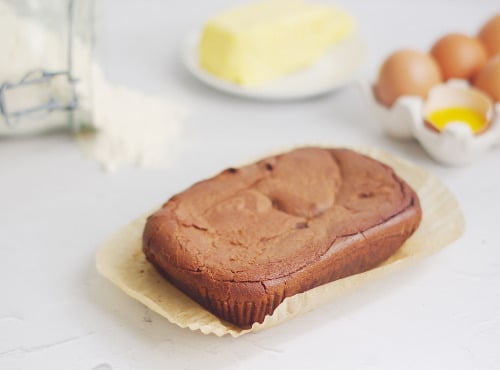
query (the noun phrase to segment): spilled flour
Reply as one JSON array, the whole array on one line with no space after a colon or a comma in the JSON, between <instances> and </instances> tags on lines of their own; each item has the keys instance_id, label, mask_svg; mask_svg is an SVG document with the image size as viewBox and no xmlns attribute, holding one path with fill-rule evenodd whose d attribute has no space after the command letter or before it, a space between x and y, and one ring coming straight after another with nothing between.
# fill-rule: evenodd
<instances>
[{"instance_id":1,"label":"spilled flour","mask_svg":"<svg viewBox=\"0 0 500 370\"><path fill-rule=\"evenodd\" d=\"M120 86L116 86L109 83L103 78L100 69L95 66L93 80L93 97L92 124L98 131L94 133L83 133L77 135L77 141L86 155L97 161L108 171L113 171L121 167L129 165L135 165L143 167L157 167L167 163L179 148L180 125L182 114L181 109L163 96L149 95Z\"/></svg>"},{"instance_id":2,"label":"spilled flour","mask_svg":"<svg viewBox=\"0 0 500 370\"><path fill-rule=\"evenodd\" d=\"M76 113L76 118L96 128L97 132L84 132L76 135L76 141L85 154L99 163L106 170L113 171L125 166L157 167L168 163L179 148L179 139L182 115L180 108L164 96L150 95L121 86L114 85L106 79L101 68L92 57L92 49L76 38L73 43L73 66L78 83L76 85L79 104ZM0 2L0 41L2 48L0 55L0 85L5 82L17 82L28 72L42 68L49 71L66 70L67 52L64 34L59 34L43 26L33 19L18 15L13 7L7 2ZM55 126L67 125L68 117L66 112L54 112L41 116L20 120L13 129L8 127L0 114L0 136L12 136L42 132ZM47 85L31 87L29 91L11 98L8 104L12 107L23 107L26 101L41 102L46 101ZM50 85L51 93L61 101L69 101L71 92L67 80L60 78Z\"/></svg>"}]
</instances>

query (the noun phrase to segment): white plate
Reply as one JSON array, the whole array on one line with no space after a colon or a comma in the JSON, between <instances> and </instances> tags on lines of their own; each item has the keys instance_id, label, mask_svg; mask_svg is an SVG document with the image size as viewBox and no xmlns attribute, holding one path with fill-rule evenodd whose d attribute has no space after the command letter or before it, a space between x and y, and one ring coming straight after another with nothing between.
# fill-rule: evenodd
<instances>
[{"instance_id":1,"label":"white plate","mask_svg":"<svg viewBox=\"0 0 500 370\"><path fill-rule=\"evenodd\" d=\"M351 82L365 61L365 47L359 36L355 34L347 38L327 51L323 57L310 67L278 79L264 85L256 87L245 87L223 80L201 68L198 56L198 46L202 31L198 30L189 34L184 42L182 50L182 57L185 66L196 78L212 87L230 94L261 100L287 100L307 98L331 92Z\"/></svg>"}]
</instances>

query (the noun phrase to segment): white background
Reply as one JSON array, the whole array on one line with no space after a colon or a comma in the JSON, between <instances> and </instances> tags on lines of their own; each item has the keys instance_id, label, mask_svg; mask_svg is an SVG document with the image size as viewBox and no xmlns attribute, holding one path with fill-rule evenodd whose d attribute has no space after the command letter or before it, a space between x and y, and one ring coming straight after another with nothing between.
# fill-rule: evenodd
<instances>
[{"instance_id":1,"label":"white background","mask_svg":"<svg viewBox=\"0 0 500 370\"><path fill-rule=\"evenodd\" d=\"M112 80L147 92L165 93L185 106L188 114L183 126L182 147L170 168L151 170L129 168L108 175L95 163L83 157L71 136L58 135L19 140L0 140L0 369L215 369L294 368L375 369L500 369L500 149L489 152L475 164L461 168L447 168L432 161L416 142L397 142L385 137L366 108L362 95L354 85L320 98L288 103L265 103L245 100L219 93L197 82L181 67L179 50L183 37L212 14L236 2L232 1L108 0L100 3L98 53ZM176 327L119 291L95 271L95 251L100 242L115 230L194 182L212 175L226 167L251 161L265 154L295 145L312 144L361 144L379 147L422 165L440 178L455 194L463 210L467 224L464 236L440 253L413 266L372 283L321 308L272 329L238 338L207 336ZM358 18L360 32L368 47L369 60L360 77L373 79L383 58L396 48L411 47L426 51L441 34L454 31L475 33L483 22L500 9L498 0L457 1L344 0L340 2Z\"/></svg>"}]
</instances>

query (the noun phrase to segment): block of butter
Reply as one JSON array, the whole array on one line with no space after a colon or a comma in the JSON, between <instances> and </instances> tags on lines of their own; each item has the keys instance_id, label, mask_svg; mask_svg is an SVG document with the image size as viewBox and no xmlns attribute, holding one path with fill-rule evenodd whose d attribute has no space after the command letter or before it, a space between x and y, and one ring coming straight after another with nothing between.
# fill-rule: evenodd
<instances>
[{"instance_id":1,"label":"block of butter","mask_svg":"<svg viewBox=\"0 0 500 370\"><path fill-rule=\"evenodd\" d=\"M199 46L199 60L202 68L222 79L244 86L257 86L310 65L316 61L332 46L354 31L354 22L350 14L333 6L305 2L301 0L267 0L262 2L252 3L227 10L209 20L204 27Z\"/></svg>"}]
</instances>

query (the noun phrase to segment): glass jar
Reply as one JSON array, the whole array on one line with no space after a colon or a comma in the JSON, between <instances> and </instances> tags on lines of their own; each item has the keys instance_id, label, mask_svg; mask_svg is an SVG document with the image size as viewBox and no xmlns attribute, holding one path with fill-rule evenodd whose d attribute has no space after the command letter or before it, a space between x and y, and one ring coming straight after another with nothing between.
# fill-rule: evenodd
<instances>
[{"instance_id":1,"label":"glass jar","mask_svg":"<svg viewBox=\"0 0 500 370\"><path fill-rule=\"evenodd\" d=\"M32 134L61 129L77 131L90 125L90 110L92 103L92 66L94 35L94 0L0 0L0 44L2 48L0 55L0 136Z\"/></svg>"}]
</instances>

